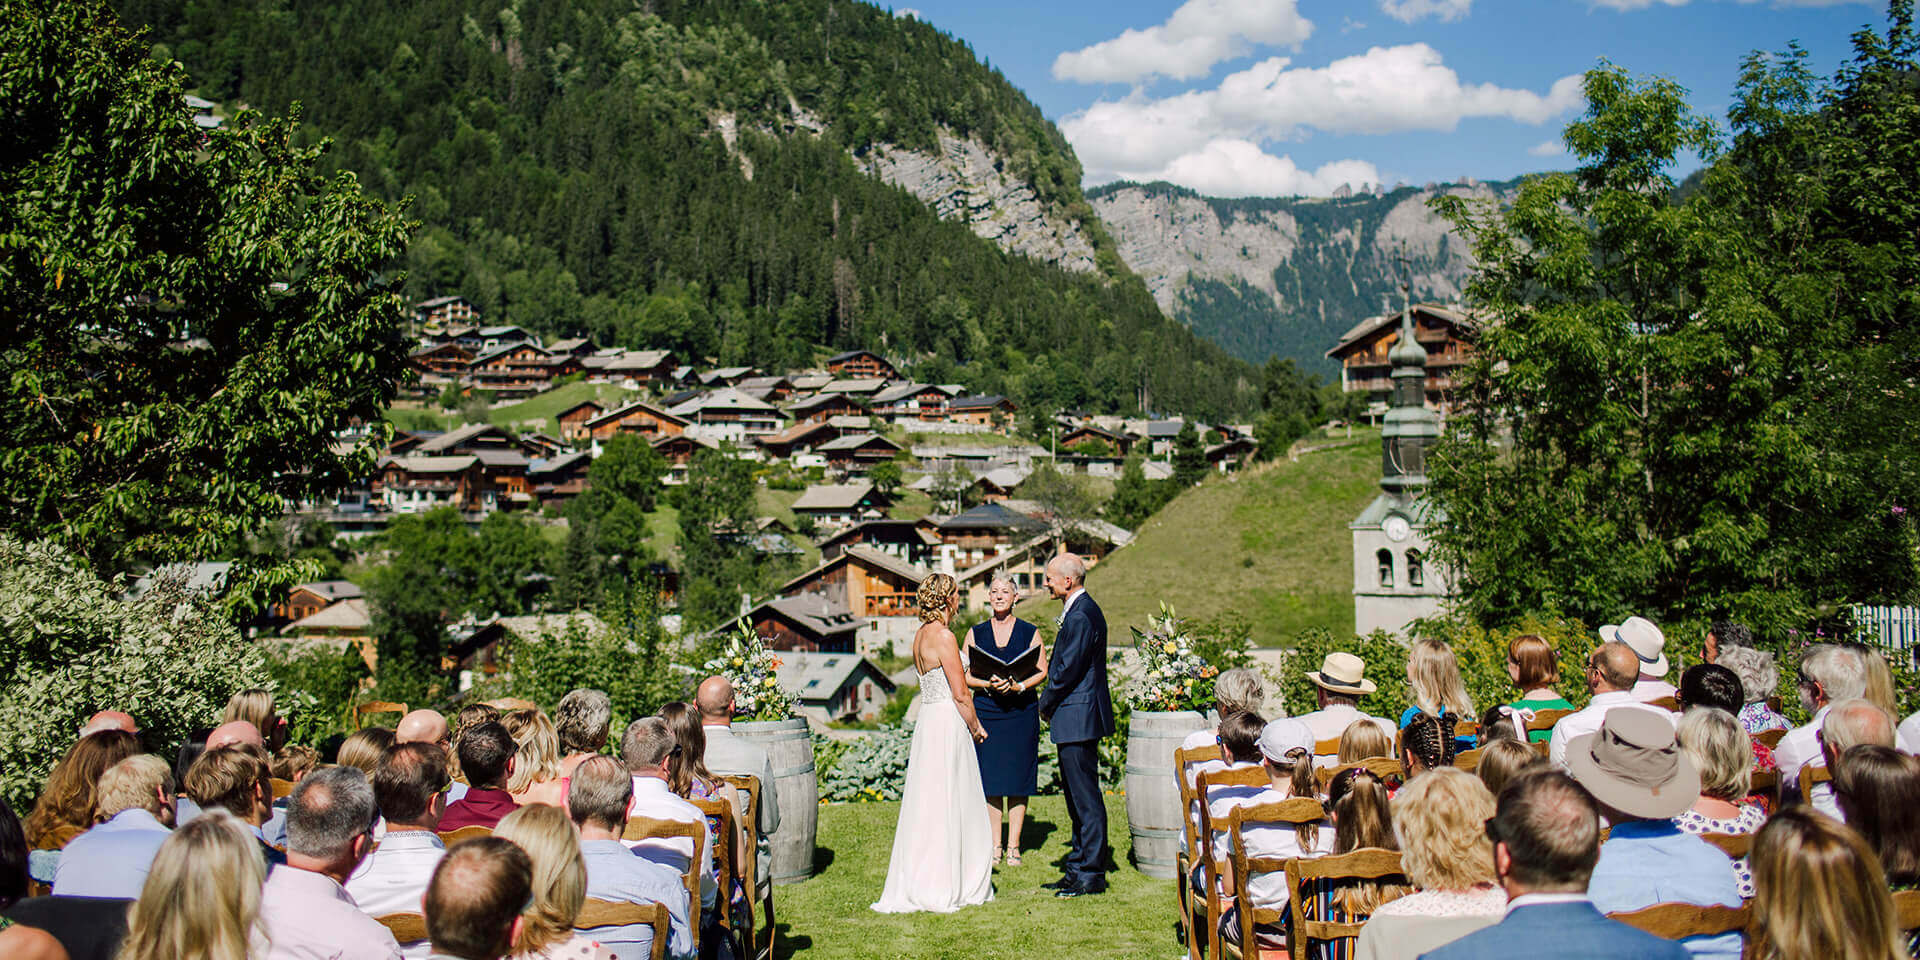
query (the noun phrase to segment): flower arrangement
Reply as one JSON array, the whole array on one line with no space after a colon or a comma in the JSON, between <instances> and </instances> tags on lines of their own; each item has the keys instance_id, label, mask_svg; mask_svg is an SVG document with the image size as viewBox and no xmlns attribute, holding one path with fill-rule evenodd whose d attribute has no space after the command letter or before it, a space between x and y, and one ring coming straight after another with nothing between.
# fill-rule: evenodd
<instances>
[{"instance_id":1,"label":"flower arrangement","mask_svg":"<svg viewBox=\"0 0 1920 960\"><path fill-rule=\"evenodd\" d=\"M740 719L751 721L785 720L795 715L794 697L780 686L775 672L782 662L742 618L719 655L704 664L704 671L728 678L733 687Z\"/></svg>"},{"instance_id":2,"label":"flower arrangement","mask_svg":"<svg viewBox=\"0 0 1920 960\"><path fill-rule=\"evenodd\" d=\"M1159 615L1149 617L1147 629L1131 627L1140 659L1139 672L1129 683L1127 700L1133 709L1152 711L1204 710L1211 702L1212 680L1220 670L1196 652L1197 640L1170 607L1162 601Z\"/></svg>"}]
</instances>

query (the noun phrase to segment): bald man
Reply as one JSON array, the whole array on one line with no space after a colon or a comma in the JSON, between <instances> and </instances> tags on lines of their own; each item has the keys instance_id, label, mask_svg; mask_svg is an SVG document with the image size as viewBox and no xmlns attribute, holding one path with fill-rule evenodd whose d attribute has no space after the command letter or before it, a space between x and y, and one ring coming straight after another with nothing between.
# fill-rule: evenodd
<instances>
[{"instance_id":1,"label":"bald man","mask_svg":"<svg viewBox=\"0 0 1920 960\"><path fill-rule=\"evenodd\" d=\"M258 728L250 721L236 720L218 725L208 736L205 752L211 752L230 745L251 745L267 751L266 742ZM286 807L283 799L272 807L268 820L259 826L259 831L264 842L271 847L284 848L286 844ZM183 824L192 820L201 812L199 806L183 795L176 801L175 810L176 824Z\"/></svg>"},{"instance_id":2,"label":"bald man","mask_svg":"<svg viewBox=\"0 0 1920 960\"><path fill-rule=\"evenodd\" d=\"M1085 565L1079 556L1064 552L1047 563L1045 584L1052 596L1064 603L1048 666L1048 683L1037 705L1041 717L1049 721L1049 736L1057 747L1060 772L1072 825L1071 843L1060 881L1052 884L1058 897L1069 898L1102 893L1106 888L1106 864L1110 859L1105 804L1098 777L1098 742L1116 730L1107 674L1107 626L1102 611L1084 589Z\"/></svg>"},{"instance_id":3,"label":"bald man","mask_svg":"<svg viewBox=\"0 0 1920 960\"><path fill-rule=\"evenodd\" d=\"M266 749L266 743L259 729L252 722L241 720L225 722L218 726L209 734L205 749L209 752L232 744L249 744Z\"/></svg>"},{"instance_id":4,"label":"bald man","mask_svg":"<svg viewBox=\"0 0 1920 960\"><path fill-rule=\"evenodd\" d=\"M696 692L695 702L707 741L705 763L716 774L752 775L760 780L761 799L757 822L763 856L761 875L766 877L769 852L765 839L780 828L780 812L769 753L761 745L734 735L730 725L735 711L735 692L730 682L723 676L711 676L702 681Z\"/></svg>"},{"instance_id":5,"label":"bald man","mask_svg":"<svg viewBox=\"0 0 1920 960\"><path fill-rule=\"evenodd\" d=\"M395 743L429 743L439 746L451 756L453 752L449 723L442 714L430 709L416 709L404 715L395 729ZM469 788L468 784L454 780L446 793L446 803L452 803L465 798Z\"/></svg>"},{"instance_id":6,"label":"bald man","mask_svg":"<svg viewBox=\"0 0 1920 960\"><path fill-rule=\"evenodd\" d=\"M1854 746L1871 744L1897 749L1894 718L1877 705L1865 699L1856 698L1838 702L1831 706L1817 734L1822 760L1830 770L1836 769L1838 759ZM1835 797L1832 782L1815 784L1806 800L1817 811L1844 823L1846 818Z\"/></svg>"},{"instance_id":7,"label":"bald man","mask_svg":"<svg viewBox=\"0 0 1920 960\"><path fill-rule=\"evenodd\" d=\"M1672 725L1676 717L1671 712L1642 703L1630 693L1638 681L1641 665L1640 657L1625 643L1615 641L1601 644L1588 658L1587 681L1593 695L1587 707L1562 719L1554 726L1549 741L1549 760L1555 767L1566 769L1567 745L1573 738L1598 733L1609 710L1627 708L1644 710L1657 714Z\"/></svg>"},{"instance_id":8,"label":"bald man","mask_svg":"<svg viewBox=\"0 0 1920 960\"><path fill-rule=\"evenodd\" d=\"M132 715L121 711L108 709L99 711L92 715L79 730L78 736L83 738L92 734L110 730L119 730L137 736L141 732Z\"/></svg>"}]
</instances>

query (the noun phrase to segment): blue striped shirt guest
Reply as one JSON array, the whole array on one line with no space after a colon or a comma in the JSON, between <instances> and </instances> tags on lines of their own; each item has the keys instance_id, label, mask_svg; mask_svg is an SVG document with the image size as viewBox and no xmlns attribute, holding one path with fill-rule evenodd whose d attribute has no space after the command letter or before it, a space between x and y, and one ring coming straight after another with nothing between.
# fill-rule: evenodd
<instances>
[{"instance_id":1,"label":"blue striped shirt guest","mask_svg":"<svg viewBox=\"0 0 1920 960\"><path fill-rule=\"evenodd\" d=\"M101 776L96 802L100 823L68 842L58 863L52 891L55 895L131 899L138 897L154 858L171 832L175 786L170 766L158 756L138 754L119 761Z\"/></svg>"},{"instance_id":2,"label":"blue striped shirt guest","mask_svg":"<svg viewBox=\"0 0 1920 960\"><path fill-rule=\"evenodd\" d=\"M609 757L596 755L579 764L569 783L568 810L580 831L580 846L587 873L587 896L592 899L643 904L658 903L666 905L670 919L667 955L675 960L690 960L694 955L690 917L691 897L679 871L640 856L621 842L633 793L633 778L623 765ZM650 954L654 934L649 926L637 926L592 930L592 936L622 960L645 960Z\"/></svg>"}]
</instances>

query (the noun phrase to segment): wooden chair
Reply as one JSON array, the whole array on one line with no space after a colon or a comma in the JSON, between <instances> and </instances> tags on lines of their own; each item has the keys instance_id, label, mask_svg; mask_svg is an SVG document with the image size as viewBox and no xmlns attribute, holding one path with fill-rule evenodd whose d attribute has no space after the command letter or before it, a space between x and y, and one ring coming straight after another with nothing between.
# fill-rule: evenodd
<instances>
[{"instance_id":1,"label":"wooden chair","mask_svg":"<svg viewBox=\"0 0 1920 960\"><path fill-rule=\"evenodd\" d=\"M428 934L424 915L417 912L404 912L384 915L376 918L376 921L386 927L400 945L405 945L428 940Z\"/></svg>"},{"instance_id":2,"label":"wooden chair","mask_svg":"<svg viewBox=\"0 0 1920 960\"><path fill-rule=\"evenodd\" d=\"M701 923L701 879L704 868L697 853L708 836L704 820L697 822L641 817L631 817L622 836L625 841L688 839L694 852L683 871L683 882L689 894L689 912L694 952L698 955ZM724 912L725 903L717 897L716 906Z\"/></svg>"},{"instance_id":3,"label":"wooden chair","mask_svg":"<svg viewBox=\"0 0 1920 960\"><path fill-rule=\"evenodd\" d=\"M1233 810L1226 825L1234 880L1233 899L1238 908L1240 944L1229 943L1221 934L1218 915L1211 917L1210 935L1214 944L1213 957L1217 960L1258 960L1261 954L1256 933L1257 925L1279 923L1284 915L1279 907L1256 907L1248 890L1253 874L1287 871L1292 861L1248 856L1243 833L1248 825L1309 823L1325 818L1325 808L1315 799L1295 797L1276 803L1243 806ZM1289 956L1300 956L1291 950L1293 927L1289 927ZM1329 836L1332 831L1323 831L1322 836ZM1210 897L1217 905L1219 899Z\"/></svg>"},{"instance_id":4,"label":"wooden chair","mask_svg":"<svg viewBox=\"0 0 1920 960\"><path fill-rule=\"evenodd\" d=\"M1533 719L1526 722L1525 727L1529 734L1541 731L1550 731L1560 720L1576 711L1569 709L1550 709L1546 710L1535 711Z\"/></svg>"},{"instance_id":5,"label":"wooden chair","mask_svg":"<svg viewBox=\"0 0 1920 960\"><path fill-rule=\"evenodd\" d=\"M1176 856L1176 899L1181 929L1187 943L1189 960L1201 960L1203 939L1196 938L1195 912L1205 910L1203 898L1193 891L1190 880L1194 858L1202 848L1197 840L1198 824L1194 815L1197 792L1196 786L1189 784L1186 772L1190 764L1224 760L1224 748L1217 743L1190 748L1178 748L1175 753L1174 774L1181 802L1182 827L1186 842L1184 849Z\"/></svg>"},{"instance_id":6,"label":"wooden chair","mask_svg":"<svg viewBox=\"0 0 1920 960\"><path fill-rule=\"evenodd\" d=\"M574 930L583 932L602 928L647 925L652 928L652 943L650 960L663 960L670 937L670 916L667 906L659 903L637 903L590 899L586 900L582 909L575 919Z\"/></svg>"},{"instance_id":7,"label":"wooden chair","mask_svg":"<svg viewBox=\"0 0 1920 960\"><path fill-rule=\"evenodd\" d=\"M689 801L706 816L721 820L716 839L714 830L709 830L712 863L715 869L718 889L716 908L720 928L731 932L734 928L730 902L734 879L740 878L739 853L736 844L739 826L734 807L725 798L715 797L706 799L693 799ZM749 927L745 941L750 945L753 941L749 918Z\"/></svg>"},{"instance_id":8,"label":"wooden chair","mask_svg":"<svg viewBox=\"0 0 1920 960\"><path fill-rule=\"evenodd\" d=\"M407 703L388 701L369 701L356 705L353 709L354 729L360 729L364 724L365 718L370 715L385 713L396 713L403 716L410 711Z\"/></svg>"},{"instance_id":9,"label":"wooden chair","mask_svg":"<svg viewBox=\"0 0 1920 960\"><path fill-rule=\"evenodd\" d=\"M736 789L744 799L744 805L740 812L743 823L756 843L747 858L745 884L749 894L750 908L748 918L749 926L747 931L749 960L772 959L776 930L774 916L773 886L770 877L759 877L758 872L758 842L761 838L758 829L762 787L757 776L740 774L722 774L719 778ZM763 947L752 942L758 926L764 926L768 940ZM762 912L762 920L756 924L751 914L751 907L757 901Z\"/></svg>"},{"instance_id":10,"label":"wooden chair","mask_svg":"<svg viewBox=\"0 0 1920 960\"><path fill-rule=\"evenodd\" d=\"M1809 763L1802 766L1798 776L1798 780L1801 802L1811 804L1812 790L1815 785L1832 781L1831 771L1824 765L1816 766Z\"/></svg>"},{"instance_id":11,"label":"wooden chair","mask_svg":"<svg viewBox=\"0 0 1920 960\"><path fill-rule=\"evenodd\" d=\"M1920 889L1892 892L1892 899L1898 927L1903 931L1920 929Z\"/></svg>"},{"instance_id":12,"label":"wooden chair","mask_svg":"<svg viewBox=\"0 0 1920 960\"><path fill-rule=\"evenodd\" d=\"M1343 854L1314 858L1295 858L1287 861L1285 866L1289 897L1294 918L1288 929L1288 952L1291 957L1304 957L1303 944L1309 947L1313 941L1357 940L1366 918L1355 921L1331 921L1310 916L1308 896L1303 895L1303 882L1311 880L1377 880L1404 875L1400 852L1375 848L1366 848ZM1350 942L1346 950L1353 950Z\"/></svg>"},{"instance_id":13,"label":"wooden chair","mask_svg":"<svg viewBox=\"0 0 1920 960\"><path fill-rule=\"evenodd\" d=\"M1405 772L1399 759L1384 757L1369 757L1361 760L1324 768L1316 768L1315 775L1318 789L1324 796L1335 776L1348 769L1365 768L1383 779L1404 777Z\"/></svg>"},{"instance_id":14,"label":"wooden chair","mask_svg":"<svg viewBox=\"0 0 1920 960\"><path fill-rule=\"evenodd\" d=\"M1483 750L1481 747L1457 753L1453 761L1453 766L1464 771L1471 773L1476 771Z\"/></svg>"},{"instance_id":15,"label":"wooden chair","mask_svg":"<svg viewBox=\"0 0 1920 960\"><path fill-rule=\"evenodd\" d=\"M1671 712L1676 712L1680 709L1677 699L1673 696L1666 696L1647 701L1648 705Z\"/></svg>"},{"instance_id":16,"label":"wooden chair","mask_svg":"<svg viewBox=\"0 0 1920 960\"><path fill-rule=\"evenodd\" d=\"M1689 937L1718 935L1730 932L1743 932L1748 920L1747 907L1710 906L1682 903L1660 903L1639 910L1610 913L1607 917L1669 940L1678 940Z\"/></svg>"},{"instance_id":17,"label":"wooden chair","mask_svg":"<svg viewBox=\"0 0 1920 960\"><path fill-rule=\"evenodd\" d=\"M1753 735L1753 739L1761 743L1770 749L1777 749L1780 743L1788 731L1784 729L1772 729Z\"/></svg>"},{"instance_id":18,"label":"wooden chair","mask_svg":"<svg viewBox=\"0 0 1920 960\"><path fill-rule=\"evenodd\" d=\"M270 779L271 789L271 799L276 801L289 797L297 783L292 781L276 778Z\"/></svg>"},{"instance_id":19,"label":"wooden chair","mask_svg":"<svg viewBox=\"0 0 1920 960\"><path fill-rule=\"evenodd\" d=\"M1340 736L1329 739L1316 741L1313 751L1315 757L1337 757L1339 753Z\"/></svg>"},{"instance_id":20,"label":"wooden chair","mask_svg":"<svg viewBox=\"0 0 1920 960\"><path fill-rule=\"evenodd\" d=\"M1202 867L1202 892L1191 894L1189 909L1195 911L1191 922L1202 924L1199 934L1214 943L1212 956L1218 958L1218 928L1222 911L1221 899L1217 894L1222 888L1221 878L1226 863L1213 856L1212 836L1216 829L1224 830L1224 826L1215 826L1207 799L1212 789L1225 786L1262 787L1271 783L1263 767L1244 767L1202 772L1197 779L1195 794L1198 801L1199 819L1196 842L1191 851Z\"/></svg>"},{"instance_id":21,"label":"wooden chair","mask_svg":"<svg viewBox=\"0 0 1920 960\"><path fill-rule=\"evenodd\" d=\"M1454 728L1455 739L1465 737L1474 738L1476 742L1480 731L1478 721L1463 719L1456 722Z\"/></svg>"},{"instance_id":22,"label":"wooden chair","mask_svg":"<svg viewBox=\"0 0 1920 960\"><path fill-rule=\"evenodd\" d=\"M484 826L474 825L449 831L436 833L445 847L450 848L460 842L468 840L487 837L492 835L492 829Z\"/></svg>"},{"instance_id":23,"label":"wooden chair","mask_svg":"<svg viewBox=\"0 0 1920 960\"><path fill-rule=\"evenodd\" d=\"M1731 858L1737 859L1749 856L1754 840L1754 834L1730 834L1706 833L1699 836L1706 841L1721 849Z\"/></svg>"},{"instance_id":24,"label":"wooden chair","mask_svg":"<svg viewBox=\"0 0 1920 960\"><path fill-rule=\"evenodd\" d=\"M1550 756L1550 741L1546 740L1535 742L1529 744L1538 756L1545 758Z\"/></svg>"}]
</instances>

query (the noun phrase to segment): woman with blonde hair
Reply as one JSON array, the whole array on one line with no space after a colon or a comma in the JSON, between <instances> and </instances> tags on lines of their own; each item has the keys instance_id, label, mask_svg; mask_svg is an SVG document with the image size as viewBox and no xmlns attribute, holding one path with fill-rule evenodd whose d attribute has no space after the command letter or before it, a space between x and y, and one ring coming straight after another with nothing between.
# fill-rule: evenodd
<instances>
[{"instance_id":1,"label":"woman with blonde hair","mask_svg":"<svg viewBox=\"0 0 1920 960\"><path fill-rule=\"evenodd\" d=\"M354 767L371 777L384 758L387 751L394 745L396 738L395 732L390 728L376 726L363 728L347 736L340 746L335 761L340 765Z\"/></svg>"},{"instance_id":2,"label":"woman with blonde hair","mask_svg":"<svg viewBox=\"0 0 1920 960\"><path fill-rule=\"evenodd\" d=\"M1504 916L1507 898L1494 873L1492 844L1483 826L1495 813L1495 798L1476 777L1452 767L1435 770L1408 783L1392 800L1393 830L1399 842L1403 870L1419 891L1380 906L1366 923L1354 951L1358 960L1412 959L1474 931L1497 922Z\"/></svg>"},{"instance_id":3,"label":"woman with blonde hair","mask_svg":"<svg viewBox=\"0 0 1920 960\"><path fill-rule=\"evenodd\" d=\"M1510 678L1522 696L1510 706L1530 711L1557 710L1572 710L1574 706L1553 687L1560 680L1556 653L1551 645L1542 637L1530 633L1514 637L1508 644L1507 670ZM1544 742L1550 739L1551 729L1528 732L1529 742Z\"/></svg>"},{"instance_id":4,"label":"woman with blonde hair","mask_svg":"<svg viewBox=\"0 0 1920 960\"><path fill-rule=\"evenodd\" d=\"M1810 958L1846 957L1850 960L1904 960L1908 958L1880 861L1857 832L1804 806L1791 806L1774 815L1756 836L1751 856L1755 893L1750 905L1745 957L1751 960L1806 960Z\"/></svg>"},{"instance_id":5,"label":"woman with blonde hair","mask_svg":"<svg viewBox=\"0 0 1920 960\"><path fill-rule=\"evenodd\" d=\"M542 804L564 808L567 786L560 767L561 753L556 729L548 717L537 708L512 710L503 714L500 721L517 743L513 769L506 789L518 804Z\"/></svg>"},{"instance_id":6,"label":"woman with blonde hair","mask_svg":"<svg viewBox=\"0 0 1920 960\"><path fill-rule=\"evenodd\" d=\"M1474 773L1492 795L1497 796L1506 784L1530 767L1547 762L1546 758L1524 742L1516 739L1501 739L1482 747Z\"/></svg>"},{"instance_id":7,"label":"woman with blonde hair","mask_svg":"<svg viewBox=\"0 0 1920 960\"><path fill-rule=\"evenodd\" d=\"M277 714L273 693L264 689L247 689L232 695L225 707L222 722L245 721L251 723L261 734L270 753L286 742L287 722Z\"/></svg>"},{"instance_id":8,"label":"woman with blonde hair","mask_svg":"<svg viewBox=\"0 0 1920 960\"><path fill-rule=\"evenodd\" d=\"M1344 764L1377 757L1391 757L1393 750L1392 741L1381 727L1370 719L1361 719L1351 724L1343 731L1339 740L1338 762Z\"/></svg>"},{"instance_id":9,"label":"woman with blonde hair","mask_svg":"<svg viewBox=\"0 0 1920 960\"><path fill-rule=\"evenodd\" d=\"M1405 730L1416 715L1422 714L1442 720L1449 731L1462 720L1478 716L1463 682L1457 658L1449 645L1434 638L1419 638L1410 645L1406 672L1412 703L1402 714L1398 726ZM1465 738L1467 742L1457 745L1456 749L1470 749L1473 745L1470 738Z\"/></svg>"},{"instance_id":10,"label":"woman with blonde hair","mask_svg":"<svg viewBox=\"0 0 1920 960\"><path fill-rule=\"evenodd\" d=\"M974 744L988 736L973 710L971 691L966 685L958 643L948 625L959 606L958 586L952 575L934 573L921 582L916 596L921 624L913 639L912 654L919 681L918 718L913 730L898 819L882 896L871 908L882 913L949 912L992 899L992 841L986 801Z\"/></svg>"},{"instance_id":11,"label":"woman with blonde hair","mask_svg":"<svg viewBox=\"0 0 1920 960\"><path fill-rule=\"evenodd\" d=\"M136 901L129 909L127 931L115 960L245 960L266 950L255 934L271 939L272 930L257 928L266 866L261 846L244 823L223 809L211 808L171 833L159 848Z\"/></svg>"},{"instance_id":12,"label":"woman with blonde hair","mask_svg":"<svg viewBox=\"0 0 1920 960\"><path fill-rule=\"evenodd\" d=\"M1673 821L1682 832L1697 834L1753 834L1767 821L1762 808L1743 802L1750 792L1753 757L1750 739L1733 714L1716 707L1690 705L1677 724L1676 741L1698 772L1701 784L1699 798ZM1748 857L1732 860L1733 873L1743 899L1754 897L1754 885Z\"/></svg>"},{"instance_id":13,"label":"woman with blonde hair","mask_svg":"<svg viewBox=\"0 0 1920 960\"><path fill-rule=\"evenodd\" d=\"M552 960L584 958L614 960L614 951L574 931L574 925L586 901L587 877L578 834L568 815L556 806L537 803L513 811L497 823L492 836L514 843L526 853L533 867L531 902L521 911L522 927L512 946L512 960Z\"/></svg>"}]
</instances>

